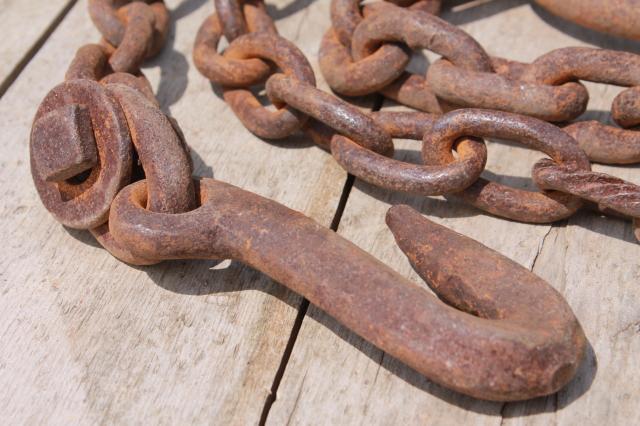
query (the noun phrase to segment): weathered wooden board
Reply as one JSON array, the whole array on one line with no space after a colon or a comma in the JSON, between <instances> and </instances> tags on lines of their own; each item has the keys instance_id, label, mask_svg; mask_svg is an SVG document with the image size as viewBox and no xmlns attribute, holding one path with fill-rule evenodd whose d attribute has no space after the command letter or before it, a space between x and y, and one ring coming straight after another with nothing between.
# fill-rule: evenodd
<instances>
[{"instance_id":1,"label":"weathered wooden board","mask_svg":"<svg viewBox=\"0 0 640 426\"><path fill-rule=\"evenodd\" d=\"M466 206L434 198L415 197L389 193L356 180L339 227L339 232L413 280L421 282L396 245L384 222L384 215L391 204L408 203L431 219L474 238L508 256L543 277L564 294L580 320L592 347L576 379L557 395L521 403L500 404L477 401L440 388L359 338L312 306L305 317L268 420L269 424L513 424L640 424L640 369L635 361L640 350L640 247L634 240L629 223L618 219L602 218L586 212L553 226L527 225L491 217ZM457 2L445 12L445 19L461 26L479 40L491 54L527 61L555 48L574 45L591 45L624 50L637 50L639 46L598 35L562 22L524 1L497 0L486 2ZM541 154L513 144L489 142L489 158L486 176L518 187L532 188L528 171ZM588 115L608 119L606 111L618 90L607 86L588 84L592 98ZM397 158L419 162L419 141L399 141ZM640 184L640 167L596 167ZM415 70L425 69L424 59L413 63Z\"/></svg>"},{"instance_id":2,"label":"weathered wooden board","mask_svg":"<svg viewBox=\"0 0 640 426\"><path fill-rule=\"evenodd\" d=\"M86 233L64 230L43 208L31 183L28 162L28 137L33 115L41 99L62 77L78 46L99 39L86 11L86 1L78 2L0 101L1 154L0 191L3 195L0 238L4 242L0 264L0 424L152 423L157 424L215 423L224 424L251 424L259 421L302 300L259 273L235 263L189 262L167 262L156 267L134 268L118 262L94 244ZM191 49L199 25L213 10L212 2L203 0L167 1L175 21L168 47L145 71L156 88L164 109L178 119L193 149L197 174L219 178L284 203L329 227L347 176L328 155L302 138L276 143L263 142L246 131L191 63ZM322 29L329 25L328 2L274 2L272 8L280 32L314 58Z\"/></svg>"},{"instance_id":3,"label":"weathered wooden board","mask_svg":"<svg viewBox=\"0 0 640 426\"><path fill-rule=\"evenodd\" d=\"M0 22L2 22L2 35L0 39L0 81L0 94L4 91L19 70L37 49L40 41L46 37L48 32L53 29L68 8L76 0L0 0Z\"/></svg>"}]
</instances>

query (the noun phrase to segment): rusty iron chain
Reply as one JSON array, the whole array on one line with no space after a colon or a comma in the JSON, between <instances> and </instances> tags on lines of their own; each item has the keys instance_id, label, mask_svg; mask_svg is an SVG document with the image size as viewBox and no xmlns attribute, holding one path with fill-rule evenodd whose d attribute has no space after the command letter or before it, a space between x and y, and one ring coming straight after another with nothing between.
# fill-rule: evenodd
<instances>
[{"instance_id":1,"label":"rusty iron chain","mask_svg":"<svg viewBox=\"0 0 640 426\"><path fill-rule=\"evenodd\" d=\"M249 130L263 138L282 138L302 129L319 145L328 150L348 172L376 186L415 194L454 196L495 215L525 222L546 223L566 219L583 205L574 193L559 190L530 193L480 179L486 163L486 151L478 137L505 137L529 144L556 159L557 147L550 154L550 147L561 146L580 157L578 172L589 168L588 159L605 163L632 163L640 161L640 132L627 128L640 125L639 104L640 56L629 53L587 48L564 48L549 53L528 64L492 57L468 34L425 10L437 11L440 3L431 1L377 2L360 8L358 0L333 0L331 7L332 26L322 40L319 55L321 71L334 92L350 96L381 92L397 101L435 115L413 118L423 125L408 137L423 140L423 164L407 164L393 159L393 138L407 131L387 132L379 114L368 115L340 99L316 88L312 70L302 52L274 32L250 31L231 41L228 49L220 55L215 49L227 23L213 15L202 25L194 50L194 59L197 66L211 81L222 86L228 103ZM615 99L612 109L613 117L624 129L593 122L576 122L564 127L564 132L539 120L561 122L575 119L585 111L589 96L580 79L630 87ZM429 49L444 57L429 67L426 76L409 75L405 71L412 50ZM474 137L462 141L447 139L436 130L464 116L470 126L473 121L492 123L483 129L461 127L457 137ZM224 74L211 73L211 59L234 61L236 76L248 75L260 63L261 72L250 79L229 81ZM277 111L267 110L248 92L248 87L262 82ZM280 51L306 73L301 79L289 64L283 65ZM426 158L434 146L442 146L436 158ZM473 108L463 114L446 112L462 107ZM616 197L616 186L608 185L608 197ZM524 131L524 127L539 129L533 138ZM490 113L486 109L516 113L520 116ZM276 65L274 70L265 73L269 63ZM236 2L229 0L218 0L217 4ZM582 192L580 198L591 199ZM636 210L621 208L618 212Z\"/></svg>"},{"instance_id":2,"label":"rusty iron chain","mask_svg":"<svg viewBox=\"0 0 640 426\"><path fill-rule=\"evenodd\" d=\"M362 337L441 385L474 397L493 400L517 400L555 393L575 375L587 343L579 323L561 295L530 271L478 243L431 222L407 206L391 207L386 220L398 243L421 276L445 304L344 239L306 217L275 202L214 179L194 179L189 149L176 122L162 112L140 65L162 49L169 27L169 13L163 1L89 0L89 14L103 36L101 43L80 47L62 82L45 97L34 119L30 145L32 177L44 206L65 226L89 230L110 253L129 264L150 265L166 259L233 258L254 267L307 298ZM315 74L303 52L279 35L261 0L215 0L216 12L201 25L194 47L194 61L200 73L222 87L224 98L248 130L264 138L283 138L303 130L351 174L384 188L418 194L456 196L492 214L526 222L548 223L569 217L587 200L606 212L612 211L634 218L636 230L640 229L640 187L608 175L591 171L590 160L615 163L640 162L640 139L636 132L595 123L574 123L562 129L545 121L571 121L584 111L589 94L578 80L597 81L630 87L617 97L611 110L617 123L627 128L639 125L639 57L628 53L579 48L559 49L526 64L490 57L480 44L462 30L437 17L440 0L397 0L370 4L361 9L358 0L332 0L332 28L323 36L319 65L329 85L338 93L353 96L376 92L425 112L365 113L353 105L316 87ZM484 136L515 140L550 156L533 166L533 179L542 192L528 192L483 180L487 154ZM393 159L393 137L422 140L422 164L408 164ZM404 71L414 49L429 49L443 56L423 77ZM262 83L275 109L264 107L249 88ZM222 36L230 43L223 53L217 51Z\"/></svg>"}]
</instances>

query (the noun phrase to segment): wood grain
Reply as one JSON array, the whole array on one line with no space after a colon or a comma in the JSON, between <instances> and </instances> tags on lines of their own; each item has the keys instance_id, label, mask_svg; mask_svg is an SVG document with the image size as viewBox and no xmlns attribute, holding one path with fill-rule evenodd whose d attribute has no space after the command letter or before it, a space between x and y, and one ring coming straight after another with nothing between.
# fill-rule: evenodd
<instances>
[{"instance_id":1,"label":"wood grain","mask_svg":"<svg viewBox=\"0 0 640 426\"><path fill-rule=\"evenodd\" d=\"M0 267L0 424L152 423L157 424L253 424L259 421L302 300L259 273L235 263L169 262L154 267L134 268L117 261L95 245L86 232L66 231L43 209L31 182L28 164L28 137L33 115L42 97L60 80L77 47L100 38L87 15L86 1L79 1L0 101L0 125L2 129L0 190L3 195L1 223L3 246ZM174 22L169 42L163 53L144 70L156 88L162 107L179 121L193 150L196 174L215 177L266 196L301 211L327 226L331 223L347 175L326 154L302 137L276 143L262 141L248 133L191 63L191 49L199 25L213 10L212 2L201 0L168 1ZM314 58L321 31L329 25L328 3L314 2L312 13L307 2L278 2L272 8L280 32Z\"/></svg>"},{"instance_id":2,"label":"wood grain","mask_svg":"<svg viewBox=\"0 0 640 426\"><path fill-rule=\"evenodd\" d=\"M492 217L460 204L446 201L438 197L428 198L392 194L356 180L340 223L339 232L413 280L421 282L397 247L384 223L384 215L391 204L408 203L431 219L478 240L537 273L564 294L580 320L592 347L576 379L556 395L522 403L501 404L477 401L440 388L356 336L313 307L305 318L268 420L268 424L488 424L637 424L640 420L637 397L640 393L640 370L634 362L640 346L640 268L638 264L640 248L634 239L628 222L583 212L565 222L550 226L521 224ZM497 1L486 2L451 2L443 17L469 31L491 54L527 61L555 48L574 45L592 45L623 50L637 50L638 46L628 42L614 40L562 22L524 1ZM488 141L489 159L485 177L523 188L533 189L528 171L541 154L510 143ZM588 84L592 99L587 116L608 120L608 109L618 89L602 85ZM398 141L397 159L419 161L419 141ZM640 184L640 168L594 166L595 170L603 170ZM424 71L428 59L418 58L411 63L414 71Z\"/></svg>"},{"instance_id":3,"label":"wood grain","mask_svg":"<svg viewBox=\"0 0 640 426\"><path fill-rule=\"evenodd\" d=\"M0 40L0 82L0 95L22 67L31 57L42 39L46 37L48 32L56 26L59 19L63 17L69 6L76 0L0 0L0 20L3 28Z\"/></svg>"}]
</instances>

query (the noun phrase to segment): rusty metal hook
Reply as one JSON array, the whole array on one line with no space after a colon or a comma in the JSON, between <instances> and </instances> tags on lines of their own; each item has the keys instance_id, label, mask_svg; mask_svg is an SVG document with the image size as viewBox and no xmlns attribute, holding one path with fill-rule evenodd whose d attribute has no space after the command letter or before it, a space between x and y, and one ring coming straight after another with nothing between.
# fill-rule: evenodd
<instances>
[{"instance_id":1,"label":"rusty metal hook","mask_svg":"<svg viewBox=\"0 0 640 426\"><path fill-rule=\"evenodd\" d=\"M429 221L407 206L395 206L388 212L387 221L397 241L416 269L445 303L441 303L424 288L408 280L350 242L305 216L273 201L213 179L202 179L197 183L200 207L180 215L146 211L147 195L146 181L140 181L122 189L112 205L109 221L114 237L141 257L157 259L229 258L241 261L261 271L306 298L362 337L439 384L477 398L493 400L520 400L556 392L572 378L583 357L586 341L579 323L561 295L541 279L514 262L470 239Z\"/></svg>"}]
</instances>

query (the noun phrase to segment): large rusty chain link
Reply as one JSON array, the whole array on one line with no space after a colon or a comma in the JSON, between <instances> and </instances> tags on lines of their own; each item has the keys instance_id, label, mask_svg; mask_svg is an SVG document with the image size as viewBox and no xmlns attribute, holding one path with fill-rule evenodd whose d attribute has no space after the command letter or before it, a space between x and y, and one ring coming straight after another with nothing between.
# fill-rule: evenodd
<instances>
[{"instance_id":1,"label":"large rusty chain link","mask_svg":"<svg viewBox=\"0 0 640 426\"><path fill-rule=\"evenodd\" d=\"M168 35L169 13L163 1L89 0L89 14L103 36L101 43L81 46L67 71L64 82L52 89L39 107L32 128L30 146L32 177L43 204L63 226L89 230L112 255L131 264L150 265L166 259L231 258L253 266L308 299L359 335L437 383L473 397L494 400L519 400L554 393L575 376L587 343L580 325L561 295L528 270L472 240L433 223L405 205L390 208L386 220L400 247L438 298L414 284L351 243L299 213L257 195L213 179L194 178L189 149L176 122L162 112L140 65L160 51ZM331 26L322 39L319 54L320 69L333 91L352 97L377 92L421 111L367 113L340 98L317 88L315 74L307 58L294 44L280 36L262 0L214 0L216 11L200 27L192 54L198 71L222 88L223 97L241 121L253 134L275 140L303 131L350 173L385 189L429 196L457 197L492 214L524 222L547 223L571 217L586 201L597 204L601 211L633 217L636 236L640 239L640 186L591 170L590 160L615 164L640 162L640 134L632 128L640 124L640 57L629 53L585 48L561 48L526 64L489 56L479 43L462 30L437 17L440 0L397 0L360 5L359 0L331 0ZM528 192L483 179L488 154L483 138L501 138L521 143L549 156L533 164L532 177L541 192ZM576 122L560 128L550 122L572 121L584 112L589 96L580 79L629 87L614 100L611 113L622 129L593 122ZM422 164L409 164L394 159L393 137L422 140ZM406 73L405 69L415 49L428 49L442 56L423 76ZM253 92L260 84L275 108L262 105ZM568 17L568 10L549 0L538 3ZM599 17L583 18L585 25L607 30ZM222 53L218 48L223 36L229 43ZM622 24L616 31L634 37Z\"/></svg>"}]
</instances>

